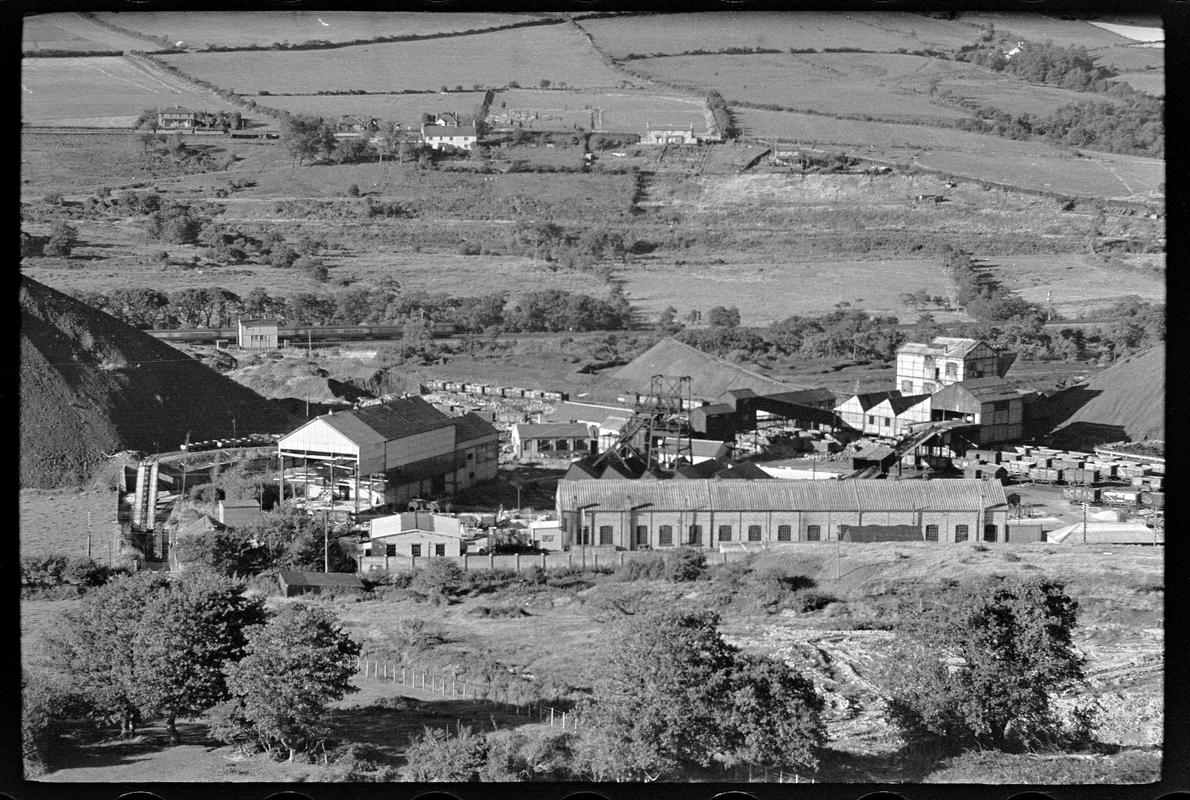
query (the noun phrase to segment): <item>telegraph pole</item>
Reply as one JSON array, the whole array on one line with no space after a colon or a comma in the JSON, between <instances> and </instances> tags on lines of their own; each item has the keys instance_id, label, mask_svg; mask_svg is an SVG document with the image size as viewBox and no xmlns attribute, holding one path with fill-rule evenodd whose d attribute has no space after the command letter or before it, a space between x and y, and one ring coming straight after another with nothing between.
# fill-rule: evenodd
<instances>
[{"instance_id":1,"label":"telegraph pole","mask_svg":"<svg viewBox=\"0 0 1190 800\"><path fill-rule=\"evenodd\" d=\"M1088 504L1084 502L1082 505L1083 515L1082 543L1086 545L1087 539L1087 518Z\"/></svg>"},{"instance_id":2,"label":"telegraph pole","mask_svg":"<svg viewBox=\"0 0 1190 800\"><path fill-rule=\"evenodd\" d=\"M324 573L329 573L329 535L328 512L324 508L323 519L324 545Z\"/></svg>"}]
</instances>

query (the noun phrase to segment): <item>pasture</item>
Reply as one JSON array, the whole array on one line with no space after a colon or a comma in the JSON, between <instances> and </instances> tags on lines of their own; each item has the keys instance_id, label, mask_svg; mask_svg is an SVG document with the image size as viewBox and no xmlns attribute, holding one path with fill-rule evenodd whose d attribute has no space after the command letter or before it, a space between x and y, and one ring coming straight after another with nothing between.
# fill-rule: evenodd
<instances>
[{"instance_id":1,"label":"pasture","mask_svg":"<svg viewBox=\"0 0 1190 800\"><path fill-rule=\"evenodd\" d=\"M239 107L167 73L121 57L79 57L81 58L22 59L21 79L22 121L34 125L130 128L143 109L180 105L208 111L241 111Z\"/></svg>"},{"instance_id":2,"label":"pasture","mask_svg":"<svg viewBox=\"0 0 1190 800\"><path fill-rule=\"evenodd\" d=\"M490 125L498 127L519 124L527 130L557 131L576 130L621 133L642 133L648 123L681 127L693 126L696 134L706 133L712 123L709 110L703 97L647 92L602 92L571 90L502 90L496 93L487 120Z\"/></svg>"},{"instance_id":3,"label":"pasture","mask_svg":"<svg viewBox=\"0 0 1190 800\"><path fill-rule=\"evenodd\" d=\"M1092 262L1079 253L1057 256L1018 256L1002 257L988 256L980 266L1027 301L1045 305L1051 295L1055 311L1064 316L1075 317L1108 307L1125 295L1136 295L1147 301L1162 303L1166 302L1166 285L1160 278L1129 271L1114 270ZM1139 256L1163 262L1162 256Z\"/></svg>"},{"instance_id":4,"label":"pasture","mask_svg":"<svg viewBox=\"0 0 1190 800\"><path fill-rule=\"evenodd\" d=\"M311 93L321 90L363 90L371 92L436 91L441 87L502 87L513 81L531 87L546 79L554 85L616 87L625 79L603 63L580 33L569 26L555 25L495 32L467 37L366 45L329 50L202 53L163 56L165 60L185 72L220 87L246 94L273 93Z\"/></svg>"},{"instance_id":5,"label":"pasture","mask_svg":"<svg viewBox=\"0 0 1190 800\"><path fill-rule=\"evenodd\" d=\"M1134 89L1156 97L1165 97L1165 77L1163 72L1133 72L1131 73L1122 73L1117 76L1117 80L1128 84Z\"/></svg>"},{"instance_id":6,"label":"pasture","mask_svg":"<svg viewBox=\"0 0 1190 800\"><path fill-rule=\"evenodd\" d=\"M421 93L397 94L337 95L252 96L248 98L261 105L291 112L312 114L331 119L350 114L375 117L383 121L397 122L404 126L418 129L423 113L453 112L468 120L482 104L484 92L471 91L442 93L434 91Z\"/></svg>"},{"instance_id":7,"label":"pasture","mask_svg":"<svg viewBox=\"0 0 1190 800\"><path fill-rule=\"evenodd\" d=\"M597 45L615 59L629 55L676 54L699 49L716 50L737 47L776 49L806 49L851 48L881 52L892 52L899 48L911 50L927 47L953 48L971 43L979 30L960 21L939 20L916 14L874 12L814 11L784 12L719 12L638 15L627 17L582 20L578 23L592 35Z\"/></svg>"},{"instance_id":8,"label":"pasture","mask_svg":"<svg viewBox=\"0 0 1190 800\"><path fill-rule=\"evenodd\" d=\"M963 177L1067 194L1111 198L1128 197L1156 190L1164 180L1165 161L1086 151L1087 158L1075 158L1072 152L1040 141L1017 141L988 135L916 125L838 119L820 115L741 108L736 112L748 136L773 138L844 151L851 155L905 164L911 163ZM1122 183L1116 172L1128 175Z\"/></svg>"},{"instance_id":9,"label":"pasture","mask_svg":"<svg viewBox=\"0 0 1190 800\"><path fill-rule=\"evenodd\" d=\"M117 12L97 12L97 18L145 35L183 41L187 48L213 46L265 46L277 43L299 44L311 41L340 42L363 40L386 36L428 35L486 29L531 20L543 15L537 14L484 13L440 13L387 11L383 12L278 10L270 11L219 11Z\"/></svg>"},{"instance_id":10,"label":"pasture","mask_svg":"<svg viewBox=\"0 0 1190 800\"><path fill-rule=\"evenodd\" d=\"M693 309L705 313L714 305L738 306L744 326L764 326L795 314L820 315L834 310L840 301L873 313L902 315L907 323L916 319L918 312L905 308L896 297L901 293L923 289L932 295L947 295L951 282L935 259L875 259L867 261L832 259L806 259L778 261L741 254L728 260L720 258L691 258L678 264L668 260L639 263L621 274L627 296L646 318L655 318L668 306L676 307L680 318ZM940 320L962 319L966 317L935 313Z\"/></svg>"},{"instance_id":11,"label":"pasture","mask_svg":"<svg viewBox=\"0 0 1190 800\"><path fill-rule=\"evenodd\" d=\"M21 489L18 498L18 534L19 552L21 556L67 555L73 557L85 557L87 553L87 513L92 512L92 557L99 561L106 561L116 513L116 498L114 493L106 490L49 490Z\"/></svg>"},{"instance_id":12,"label":"pasture","mask_svg":"<svg viewBox=\"0 0 1190 800\"><path fill-rule=\"evenodd\" d=\"M963 12L959 19L978 28L990 23L997 32L1011 34L1027 41L1040 42L1049 41L1061 47L1079 46L1092 50L1097 48L1129 43L1128 38L1083 20L1062 19L1050 15L1016 12L979 12Z\"/></svg>"},{"instance_id":13,"label":"pasture","mask_svg":"<svg viewBox=\"0 0 1190 800\"><path fill-rule=\"evenodd\" d=\"M722 55L657 58L632 62L632 67L666 83L713 88L730 100L776 105L799 111L845 116L861 115L898 121L945 122L970 116L969 112L953 104L968 101L1017 114L1043 115L1062 105L1094 99L1107 102L1118 102L1109 95L1092 95L1058 88L1030 85L1011 76L969 64L913 55L869 53L821 53L811 54ZM941 97L952 97L952 103L942 102Z\"/></svg>"},{"instance_id":14,"label":"pasture","mask_svg":"<svg viewBox=\"0 0 1190 800\"><path fill-rule=\"evenodd\" d=\"M32 52L47 50L102 51L137 49L145 50L149 43L144 39L115 32L98 25L77 13L71 12L27 15L22 19L21 51Z\"/></svg>"}]
</instances>

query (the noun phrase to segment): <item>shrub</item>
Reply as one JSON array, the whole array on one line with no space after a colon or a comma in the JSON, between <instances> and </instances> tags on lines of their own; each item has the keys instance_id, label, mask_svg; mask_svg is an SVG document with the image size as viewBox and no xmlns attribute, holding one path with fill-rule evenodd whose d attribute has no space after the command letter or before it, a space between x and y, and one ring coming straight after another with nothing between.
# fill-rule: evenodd
<instances>
[{"instance_id":1,"label":"shrub","mask_svg":"<svg viewBox=\"0 0 1190 800\"><path fill-rule=\"evenodd\" d=\"M412 737L406 755L408 765L404 777L408 780L420 782L440 782L477 781L486 764L488 752L488 746L482 734L475 732L469 727L459 729L455 735L440 729L431 729L427 727L420 736Z\"/></svg>"},{"instance_id":2,"label":"shrub","mask_svg":"<svg viewBox=\"0 0 1190 800\"><path fill-rule=\"evenodd\" d=\"M615 574L618 579L623 581L650 580L661 579L665 577L666 569L664 558L658 555L650 555L626 561L615 569Z\"/></svg>"},{"instance_id":3,"label":"shrub","mask_svg":"<svg viewBox=\"0 0 1190 800\"><path fill-rule=\"evenodd\" d=\"M703 551L693 548L681 547L667 551L664 555L665 569L665 579L674 582L685 582L697 580L706 573L706 559Z\"/></svg>"},{"instance_id":4,"label":"shrub","mask_svg":"<svg viewBox=\"0 0 1190 800\"><path fill-rule=\"evenodd\" d=\"M59 221L52 224L50 236L44 247L44 254L50 256L68 256L77 244L78 238L76 229L64 221Z\"/></svg>"},{"instance_id":5,"label":"shrub","mask_svg":"<svg viewBox=\"0 0 1190 800\"><path fill-rule=\"evenodd\" d=\"M816 591L803 591L796 592L795 598L799 606L798 610L804 613L820 610L837 601L837 598L829 593Z\"/></svg>"},{"instance_id":6,"label":"shrub","mask_svg":"<svg viewBox=\"0 0 1190 800\"><path fill-rule=\"evenodd\" d=\"M433 596L453 596L463 590L468 584L467 575L457 563L443 559L427 559L426 563L417 570L410 584L411 589Z\"/></svg>"},{"instance_id":7,"label":"shrub","mask_svg":"<svg viewBox=\"0 0 1190 800\"><path fill-rule=\"evenodd\" d=\"M392 782L398 780L398 771L391 763L391 758L382 751L371 745L353 742L339 746L326 755L330 766L325 780L336 782Z\"/></svg>"},{"instance_id":8,"label":"shrub","mask_svg":"<svg viewBox=\"0 0 1190 800\"><path fill-rule=\"evenodd\" d=\"M359 186L353 183L354 184L349 185L346 191L347 196L352 197L359 197L361 192Z\"/></svg>"}]
</instances>

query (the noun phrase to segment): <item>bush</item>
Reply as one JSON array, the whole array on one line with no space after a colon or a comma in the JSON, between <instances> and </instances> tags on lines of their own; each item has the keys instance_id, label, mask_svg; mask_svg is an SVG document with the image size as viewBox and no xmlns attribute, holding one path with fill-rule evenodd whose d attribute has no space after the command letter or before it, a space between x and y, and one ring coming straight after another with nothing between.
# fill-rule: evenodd
<instances>
[{"instance_id":1,"label":"bush","mask_svg":"<svg viewBox=\"0 0 1190 800\"><path fill-rule=\"evenodd\" d=\"M391 757L372 745L351 742L336 748L327 754L330 767L325 780L336 782L392 782L398 780L398 771L391 763Z\"/></svg>"},{"instance_id":2,"label":"bush","mask_svg":"<svg viewBox=\"0 0 1190 800\"><path fill-rule=\"evenodd\" d=\"M410 585L411 589L433 596L447 597L456 595L466 588L469 582L467 575L457 563L443 559L427 559L425 564L416 571Z\"/></svg>"},{"instance_id":3,"label":"bush","mask_svg":"<svg viewBox=\"0 0 1190 800\"><path fill-rule=\"evenodd\" d=\"M359 197L361 193L358 185L353 183L354 184L349 185L346 191L347 196L352 197Z\"/></svg>"},{"instance_id":4,"label":"bush","mask_svg":"<svg viewBox=\"0 0 1190 800\"><path fill-rule=\"evenodd\" d=\"M73 558L63 556L27 557L20 562L22 595L37 596L67 597L81 595L92 589L108 583L119 571L85 558Z\"/></svg>"},{"instance_id":5,"label":"bush","mask_svg":"<svg viewBox=\"0 0 1190 800\"><path fill-rule=\"evenodd\" d=\"M658 555L649 555L642 557L635 558L626 561L615 569L615 574L618 579L624 581L647 580L655 580L665 578L666 568L664 558Z\"/></svg>"},{"instance_id":6,"label":"bush","mask_svg":"<svg viewBox=\"0 0 1190 800\"><path fill-rule=\"evenodd\" d=\"M77 229L63 221L59 221L52 224L50 236L44 247L44 254L50 256L69 256L78 241Z\"/></svg>"},{"instance_id":7,"label":"bush","mask_svg":"<svg viewBox=\"0 0 1190 800\"><path fill-rule=\"evenodd\" d=\"M697 580L706 573L706 559L703 551L693 548L681 547L665 552L664 557L665 572L664 577L671 582L685 582Z\"/></svg>"},{"instance_id":8,"label":"bush","mask_svg":"<svg viewBox=\"0 0 1190 800\"><path fill-rule=\"evenodd\" d=\"M795 596L800 612L805 613L820 610L837 601L837 598L829 593L816 591L798 591Z\"/></svg>"}]
</instances>

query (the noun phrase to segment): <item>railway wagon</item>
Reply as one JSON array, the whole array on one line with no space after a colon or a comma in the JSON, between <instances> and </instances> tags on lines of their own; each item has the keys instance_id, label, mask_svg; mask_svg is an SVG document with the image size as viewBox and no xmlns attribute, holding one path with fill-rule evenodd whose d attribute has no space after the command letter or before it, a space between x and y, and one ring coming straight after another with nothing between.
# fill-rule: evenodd
<instances>
[{"instance_id":1,"label":"railway wagon","mask_svg":"<svg viewBox=\"0 0 1190 800\"><path fill-rule=\"evenodd\" d=\"M1076 470L1083 469L1085 465L1084 461L1071 458L1059 458L1051 460L1051 468L1060 469L1064 471L1069 470Z\"/></svg>"},{"instance_id":2,"label":"railway wagon","mask_svg":"<svg viewBox=\"0 0 1190 800\"><path fill-rule=\"evenodd\" d=\"M1029 460L1007 461L1003 465L1007 470L1010 476L1021 478L1027 478L1029 471L1035 467L1035 462Z\"/></svg>"},{"instance_id":3,"label":"railway wagon","mask_svg":"<svg viewBox=\"0 0 1190 800\"><path fill-rule=\"evenodd\" d=\"M1149 472L1147 465L1139 465L1131 464L1121 466L1118 471L1120 477L1129 479L1147 476Z\"/></svg>"},{"instance_id":4,"label":"railway wagon","mask_svg":"<svg viewBox=\"0 0 1190 800\"><path fill-rule=\"evenodd\" d=\"M1137 506L1140 500L1141 491L1134 489L1104 489L1101 493L1101 498L1103 502L1110 505L1127 506Z\"/></svg>"},{"instance_id":5,"label":"railway wagon","mask_svg":"<svg viewBox=\"0 0 1190 800\"><path fill-rule=\"evenodd\" d=\"M1099 503L1101 490L1097 488L1084 486L1068 486L1063 488L1062 494L1064 499L1076 503Z\"/></svg>"},{"instance_id":6,"label":"railway wagon","mask_svg":"<svg viewBox=\"0 0 1190 800\"><path fill-rule=\"evenodd\" d=\"M445 391L457 393L463 391L463 384L456 382L444 382L444 389Z\"/></svg>"},{"instance_id":7,"label":"railway wagon","mask_svg":"<svg viewBox=\"0 0 1190 800\"><path fill-rule=\"evenodd\" d=\"M980 462L996 464L1000 462L1000 451L981 449L970 449L964 455L970 462Z\"/></svg>"},{"instance_id":8,"label":"railway wagon","mask_svg":"<svg viewBox=\"0 0 1190 800\"><path fill-rule=\"evenodd\" d=\"M504 387L492 386L484 386L482 392L485 396L500 397L506 397Z\"/></svg>"},{"instance_id":9,"label":"railway wagon","mask_svg":"<svg viewBox=\"0 0 1190 800\"><path fill-rule=\"evenodd\" d=\"M482 395L483 393L484 385L475 383L465 383L462 388L463 392L469 394Z\"/></svg>"},{"instance_id":10,"label":"railway wagon","mask_svg":"<svg viewBox=\"0 0 1190 800\"><path fill-rule=\"evenodd\" d=\"M1065 482L1074 485L1089 485L1099 482L1099 474L1097 470L1084 468L1076 468L1063 471Z\"/></svg>"},{"instance_id":11,"label":"railway wagon","mask_svg":"<svg viewBox=\"0 0 1190 800\"><path fill-rule=\"evenodd\" d=\"M542 391L540 399L553 402L561 402L568 399L568 394L563 392L555 391Z\"/></svg>"},{"instance_id":12,"label":"railway wagon","mask_svg":"<svg viewBox=\"0 0 1190 800\"><path fill-rule=\"evenodd\" d=\"M504 392L504 398L512 398L521 399L525 397L525 389L517 387L505 387Z\"/></svg>"},{"instance_id":13,"label":"railway wagon","mask_svg":"<svg viewBox=\"0 0 1190 800\"><path fill-rule=\"evenodd\" d=\"M1056 483L1062 480L1062 472L1061 470L1038 466L1029 470L1027 474L1030 480L1037 483Z\"/></svg>"},{"instance_id":14,"label":"railway wagon","mask_svg":"<svg viewBox=\"0 0 1190 800\"><path fill-rule=\"evenodd\" d=\"M1141 497L1141 503L1146 506L1156 509L1164 509L1164 492L1157 492L1142 492Z\"/></svg>"}]
</instances>

